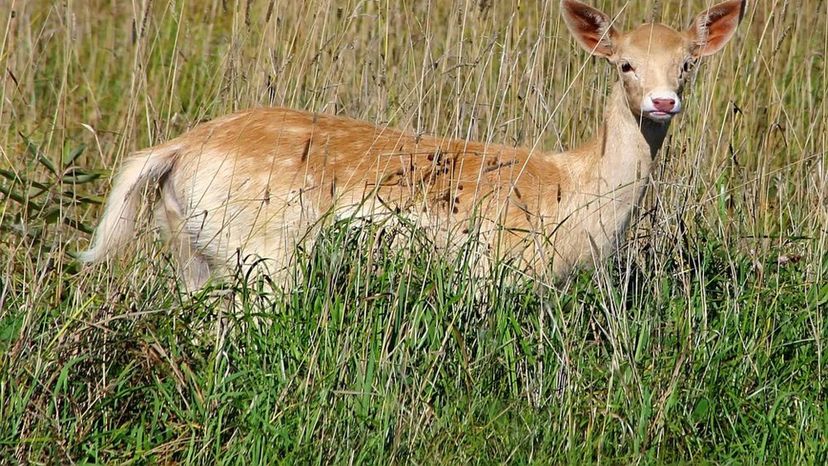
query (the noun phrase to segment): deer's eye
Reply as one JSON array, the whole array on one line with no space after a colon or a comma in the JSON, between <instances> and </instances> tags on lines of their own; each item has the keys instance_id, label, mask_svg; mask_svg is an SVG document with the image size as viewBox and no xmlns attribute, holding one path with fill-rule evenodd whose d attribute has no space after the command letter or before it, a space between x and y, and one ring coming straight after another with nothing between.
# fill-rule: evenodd
<instances>
[{"instance_id":1,"label":"deer's eye","mask_svg":"<svg viewBox=\"0 0 828 466\"><path fill-rule=\"evenodd\" d=\"M635 71L633 66L628 62L622 62L620 66L620 68L623 73L627 73Z\"/></svg>"},{"instance_id":2,"label":"deer's eye","mask_svg":"<svg viewBox=\"0 0 828 466\"><path fill-rule=\"evenodd\" d=\"M695 62L691 59L687 59L684 63L682 69L684 73L688 73L694 68L695 64Z\"/></svg>"}]
</instances>

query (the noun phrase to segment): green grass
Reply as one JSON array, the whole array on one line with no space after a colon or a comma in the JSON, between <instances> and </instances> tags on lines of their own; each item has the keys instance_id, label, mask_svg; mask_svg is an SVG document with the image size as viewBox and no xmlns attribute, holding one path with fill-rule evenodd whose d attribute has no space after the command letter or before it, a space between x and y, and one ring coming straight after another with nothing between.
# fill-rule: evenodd
<instances>
[{"instance_id":1,"label":"green grass","mask_svg":"<svg viewBox=\"0 0 828 466\"><path fill-rule=\"evenodd\" d=\"M397 463L825 464L828 460L828 171L826 110L828 19L825 3L817 0L752 2L738 35L722 54L705 62L658 162L653 184L621 250L598 268L554 285L526 279L504 264L485 277L471 277L467 258L436 255L427 238L417 231L383 231L402 238L402 249L374 242L382 224L360 230L345 224L333 225L296 265L297 286L287 294L264 281L226 280L189 297L180 292L169 257L149 224L134 249L103 267L81 267L71 253L87 245L113 170L128 152L178 135L198 122L242 107L273 104L343 114L417 131L557 149L572 146L593 132L614 70L579 50L560 23L557 0L507 1L310 0L301 7L291 1L29 1L0 3L0 455L0 463ZM593 1L628 26L650 16L681 26L710 2Z\"/></svg>"}]
</instances>

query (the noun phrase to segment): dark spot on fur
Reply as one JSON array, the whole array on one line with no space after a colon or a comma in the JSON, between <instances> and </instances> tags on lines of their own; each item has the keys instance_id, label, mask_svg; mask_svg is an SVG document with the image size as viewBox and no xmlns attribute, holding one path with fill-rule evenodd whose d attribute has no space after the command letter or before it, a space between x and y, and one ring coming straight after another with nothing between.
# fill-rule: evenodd
<instances>
[{"instance_id":1,"label":"dark spot on fur","mask_svg":"<svg viewBox=\"0 0 828 466\"><path fill-rule=\"evenodd\" d=\"M427 157L429 161L431 161L438 165L443 163L443 153L442 151L439 147L434 153L430 153Z\"/></svg>"},{"instance_id":2,"label":"dark spot on fur","mask_svg":"<svg viewBox=\"0 0 828 466\"><path fill-rule=\"evenodd\" d=\"M459 212L459 208L455 206L454 208L453 206L452 212L456 214Z\"/></svg>"},{"instance_id":3,"label":"dark spot on fur","mask_svg":"<svg viewBox=\"0 0 828 466\"><path fill-rule=\"evenodd\" d=\"M460 184L458 184L457 189L461 191L464 189L464 185Z\"/></svg>"},{"instance_id":4,"label":"dark spot on fur","mask_svg":"<svg viewBox=\"0 0 828 466\"><path fill-rule=\"evenodd\" d=\"M604 120L603 127L601 145L601 157L603 158L606 153L607 143L607 136L609 132L607 129L607 122L605 121Z\"/></svg>"},{"instance_id":5,"label":"dark spot on fur","mask_svg":"<svg viewBox=\"0 0 828 466\"><path fill-rule=\"evenodd\" d=\"M470 230L468 229L470 228L463 228L462 231L463 234L468 234Z\"/></svg>"},{"instance_id":6,"label":"dark spot on fur","mask_svg":"<svg viewBox=\"0 0 828 466\"><path fill-rule=\"evenodd\" d=\"M559 183L557 186L557 196L556 194L557 202L559 203L561 202L562 196L560 185Z\"/></svg>"},{"instance_id":7,"label":"dark spot on fur","mask_svg":"<svg viewBox=\"0 0 828 466\"><path fill-rule=\"evenodd\" d=\"M304 162L307 160L309 153L311 142L311 138L307 138L309 139L307 140L301 157L301 161Z\"/></svg>"},{"instance_id":8,"label":"dark spot on fur","mask_svg":"<svg viewBox=\"0 0 828 466\"><path fill-rule=\"evenodd\" d=\"M263 201L265 204L269 205L271 199L270 195L270 191L268 187L265 191Z\"/></svg>"},{"instance_id":9,"label":"dark spot on fur","mask_svg":"<svg viewBox=\"0 0 828 466\"><path fill-rule=\"evenodd\" d=\"M514 190L514 192L516 196L518 199L522 199L522 196L520 190L515 185Z\"/></svg>"},{"instance_id":10,"label":"dark spot on fur","mask_svg":"<svg viewBox=\"0 0 828 466\"><path fill-rule=\"evenodd\" d=\"M511 166L518 162L515 160L504 162L499 162L493 161L488 163L486 168L482 171L485 173L489 173L490 172L499 170L499 169Z\"/></svg>"}]
</instances>

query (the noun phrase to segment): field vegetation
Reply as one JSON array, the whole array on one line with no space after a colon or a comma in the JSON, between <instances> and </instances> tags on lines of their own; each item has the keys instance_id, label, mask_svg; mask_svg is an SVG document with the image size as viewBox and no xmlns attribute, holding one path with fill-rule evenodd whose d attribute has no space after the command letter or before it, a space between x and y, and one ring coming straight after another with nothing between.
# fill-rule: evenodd
<instances>
[{"instance_id":1,"label":"field vegetation","mask_svg":"<svg viewBox=\"0 0 828 466\"><path fill-rule=\"evenodd\" d=\"M0 463L459 464L463 463L828 464L828 100L828 3L822 0L752 0L738 34L723 52L703 63L659 160L643 207L635 216L622 249L598 267L553 284L521 275L505 263L484 278L470 276L469 257L435 254L428 237L413 229L332 225L313 247L300 251L294 274L300 284L286 293L267 282L228 278L188 297L176 281L174 265L150 223L120 257L100 266L81 266L73 254L87 246L115 168L131 151L170 139L202 121L249 106L277 105L345 115L418 132L559 150L576 144L595 132L615 69L581 51L561 23L558 0L63 0L0 0ZM623 28L653 19L681 27L712 1L594 0L590 3L618 17ZM390 234L407 247L388 248Z\"/></svg>"}]
</instances>

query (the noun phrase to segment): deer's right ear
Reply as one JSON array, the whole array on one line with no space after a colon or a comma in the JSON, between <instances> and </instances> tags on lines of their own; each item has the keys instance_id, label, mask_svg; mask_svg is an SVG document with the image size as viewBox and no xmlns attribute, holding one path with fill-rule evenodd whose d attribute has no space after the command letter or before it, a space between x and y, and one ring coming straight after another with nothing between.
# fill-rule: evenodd
<instances>
[{"instance_id":1,"label":"deer's right ear","mask_svg":"<svg viewBox=\"0 0 828 466\"><path fill-rule=\"evenodd\" d=\"M619 34L612 24L612 19L601 11L574 0L562 0L561 4L562 14L568 29L582 47L592 54L600 57L609 58L614 54L614 41L618 38Z\"/></svg>"}]
</instances>

